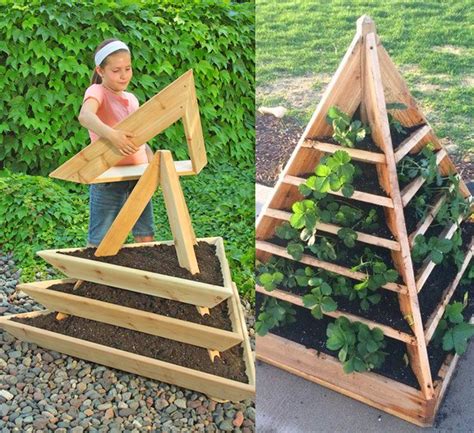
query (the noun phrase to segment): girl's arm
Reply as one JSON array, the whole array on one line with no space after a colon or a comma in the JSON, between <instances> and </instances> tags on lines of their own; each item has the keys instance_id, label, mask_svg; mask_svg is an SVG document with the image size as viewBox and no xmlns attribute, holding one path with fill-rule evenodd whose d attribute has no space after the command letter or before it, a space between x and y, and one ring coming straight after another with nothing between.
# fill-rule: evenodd
<instances>
[{"instance_id":1,"label":"girl's arm","mask_svg":"<svg viewBox=\"0 0 474 433\"><path fill-rule=\"evenodd\" d=\"M131 140L135 135L124 131L114 129L102 122L96 114L99 107L99 102L93 98L88 98L83 104L78 119L81 125L97 134L101 137L108 139L119 150L122 155L130 155L136 152L138 148Z\"/></svg>"}]
</instances>

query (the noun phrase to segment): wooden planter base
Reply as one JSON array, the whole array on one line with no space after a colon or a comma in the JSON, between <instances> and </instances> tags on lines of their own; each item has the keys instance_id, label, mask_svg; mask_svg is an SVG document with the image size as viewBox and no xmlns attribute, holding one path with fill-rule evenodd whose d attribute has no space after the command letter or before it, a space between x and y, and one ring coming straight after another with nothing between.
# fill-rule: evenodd
<instances>
[{"instance_id":1,"label":"wooden planter base","mask_svg":"<svg viewBox=\"0 0 474 433\"><path fill-rule=\"evenodd\" d=\"M138 292L200 306L213 307L232 295L232 284L230 271L225 254L223 240L219 237L197 239L197 241L203 241L216 246L216 253L221 264L224 286L219 286L140 270L62 254L68 252L84 250L82 248L71 248L39 251L38 255L69 277ZM163 242L155 242L123 245L123 248L133 248L142 246L163 245L173 245L173 241L165 241Z\"/></svg>"},{"instance_id":2,"label":"wooden planter base","mask_svg":"<svg viewBox=\"0 0 474 433\"><path fill-rule=\"evenodd\" d=\"M248 382L247 384L188 368L150 358L99 344L53 332L12 321L12 317L30 318L51 312L47 310L39 312L26 313L0 317L0 327L21 340L34 343L44 348L52 350L100 364L204 393L213 398L236 401L255 397L255 367L242 309L236 289L233 285L233 299L235 303L234 316L236 331L244 338L241 344L243 350ZM134 329L135 323L129 329Z\"/></svg>"},{"instance_id":3,"label":"wooden planter base","mask_svg":"<svg viewBox=\"0 0 474 433\"><path fill-rule=\"evenodd\" d=\"M237 316L239 307L236 299L232 296L226 300L233 331L228 331L187 321L106 302L100 301L82 296L50 290L49 287L56 284L74 283L78 280L70 279L66 280L51 280L17 285L17 290L21 290L51 311L55 311L105 323L186 343L214 350L224 351L242 342L243 338L241 326Z\"/></svg>"},{"instance_id":4,"label":"wooden planter base","mask_svg":"<svg viewBox=\"0 0 474 433\"><path fill-rule=\"evenodd\" d=\"M372 372L345 374L342 368L342 364L335 358L273 334L269 334L264 337L257 337L257 359L319 384L422 427L428 427L433 425L434 419L458 360L458 356L449 355L439 371L440 380L434 381L435 397L430 400L426 400L421 391L396 381Z\"/></svg>"}]
</instances>

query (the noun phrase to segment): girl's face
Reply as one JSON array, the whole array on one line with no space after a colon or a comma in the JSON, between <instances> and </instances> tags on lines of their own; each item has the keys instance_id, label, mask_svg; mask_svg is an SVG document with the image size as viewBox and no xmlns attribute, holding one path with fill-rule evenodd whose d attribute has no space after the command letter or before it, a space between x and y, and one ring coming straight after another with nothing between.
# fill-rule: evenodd
<instances>
[{"instance_id":1,"label":"girl's face","mask_svg":"<svg viewBox=\"0 0 474 433\"><path fill-rule=\"evenodd\" d=\"M127 87L133 75L132 70L130 53L126 52L118 52L108 56L104 67L97 66L96 71L101 75L104 86L116 92L124 91Z\"/></svg>"}]
</instances>

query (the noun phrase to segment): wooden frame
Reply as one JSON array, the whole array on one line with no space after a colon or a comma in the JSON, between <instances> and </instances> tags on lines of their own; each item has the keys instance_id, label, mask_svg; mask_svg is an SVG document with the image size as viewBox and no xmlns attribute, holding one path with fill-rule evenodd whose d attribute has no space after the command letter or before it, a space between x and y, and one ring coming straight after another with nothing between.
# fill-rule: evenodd
<instances>
[{"instance_id":1,"label":"wooden frame","mask_svg":"<svg viewBox=\"0 0 474 433\"><path fill-rule=\"evenodd\" d=\"M338 359L305 347L297 343L269 333L264 337L257 336L257 359L328 388L422 427L428 427L433 424L435 416L446 390L448 384L457 362L458 356L453 357L448 356L439 373L441 380L434 381L434 395L432 399L425 400L423 393L419 390L373 372L345 374Z\"/></svg>"},{"instance_id":2,"label":"wooden frame","mask_svg":"<svg viewBox=\"0 0 474 433\"><path fill-rule=\"evenodd\" d=\"M442 204L441 198L423 222L408 237L403 209L426 180L420 177L400 191L396 166L407 153L417 153L429 142L434 144L439 171L444 176L456 173L454 165L415 102L376 34L375 25L369 17L364 16L358 19L356 34L278 181L269 200L264 206L257 220L257 258L265 263L272 255L294 260L284 248L272 242L276 226L289 219L288 211L294 202L304 199L297 188L325 154L331 154L338 150L344 150L354 159L375 165L379 182L387 197L357 191L349 198L383 207L388 227L394 236L394 241L359 233L357 241L389 248L396 269L403 280L403 284L387 284L383 288L398 292L400 311L411 327L414 336L398 334L396 329L365 320L369 327L378 326L389 336L405 342L411 367L420 385L421 392L384 378L375 379L373 374L344 375L339 361L323 355L316 355L303 347L271 334L257 340L257 358L322 384L419 425L427 426L431 424L456 362L449 363L442 385L431 377L427 348L430 335L424 330L418 300L418 288L421 280L415 278L411 252L414 236L426 231ZM321 138L332 134L331 126L325 121L327 112L332 105L351 116L359 106L361 120L369 125L374 143L380 149L380 153L364 151L326 143ZM386 105L396 102L406 105L407 110L391 110L391 114L406 127L422 125L395 149L392 142ZM339 274L357 280L365 279L365 274L304 254L297 262ZM268 293L258 286L258 293L302 305L301 297L276 289ZM331 233L337 232L338 226L318 223L317 229ZM460 190L467 199L470 195L464 182L460 179ZM427 266L422 276L429 275L431 264ZM337 311L327 316L350 315ZM448 289L450 294L458 283L454 282ZM362 321L358 316L351 315L354 320ZM329 193L341 196L341 192Z\"/></svg>"},{"instance_id":3,"label":"wooden frame","mask_svg":"<svg viewBox=\"0 0 474 433\"><path fill-rule=\"evenodd\" d=\"M135 134L134 142L137 146L145 143L163 131L177 121L182 119L186 136L190 160L175 162L176 168L181 175L198 174L207 163L206 151L203 138L192 70L189 70L149 100L116 126L117 129L122 129ZM51 177L86 184L112 181L137 179L143 174L144 168L131 166L113 167L125 157L107 140L99 138L51 173Z\"/></svg>"},{"instance_id":4,"label":"wooden frame","mask_svg":"<svg viewBox=\"0 0 474 433\"><path fill-rule=\"evenodd\" d=\"M49 313L47 310L40 312L26 313L7 316L0 318L0 327L21 340L37 344L42 347L86 360L160 381L165 382L204 393L214 398L225 399L237 401L255 397L255 383L254 376L248 375L249 383L247 384L228 379L203 372L120 350L110 347L71 337L11 321L13 317L27 318ZM247 369L247 374L252 371L253 360L247 345L243 343L244 359ZM243 328L239 318L240 329L243 333ZM248 340L248 336L244 336L244 341Z\"/></svg>"},{"instance_id":5,"label":"wooden frame","mask_svg":"<svg viewBox=\"0 0 474 433\"><path fill-rule=\"evenodd\" d=\"M218 286L180 278L95 261L66 255L61 253L81 250L84 248L69 248L38 251L38 255L69 277L112 286L187 303L211 308L232 295L232 283L224 250L223 241L221 237L196 239L199 241L204 241L216 246L216 252L221 264L225 286ZM173 245L173 241L163 241L138 244L127 244L122 248L134 248L140 246L149 246L162 244Z\"/></svg>"},{"instance_id":6,"label":"wooden frame","mask_svg":"<svg viewBox=\"0 0 474 433\"><path fill-rule=\"evenodd\" d=\"M16 289L24 292L51 311L55 311L113 325L202 347L220 351L224 351L242 342L243 338L238 320L236 316L238 308L234 296L229 297L227 301L230 319L232 324L233 331L228 331L187 321L122 306L108 302L100 301L77 295L55 291L48 288L55 284L74 283L78 280L70 279L52 280L30 283L19 284Z\"/></svg>"}]
</instances>

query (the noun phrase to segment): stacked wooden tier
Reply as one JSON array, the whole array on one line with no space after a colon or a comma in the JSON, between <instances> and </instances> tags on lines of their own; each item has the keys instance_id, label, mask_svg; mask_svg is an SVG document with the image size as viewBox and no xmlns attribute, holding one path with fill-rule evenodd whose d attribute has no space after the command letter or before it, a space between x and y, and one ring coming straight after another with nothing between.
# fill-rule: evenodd
<instances>
[{"instance_id":1,"label":"stacked wooden tier","mask_svg":"<svg viewBox=\"0 0 474 433\"><path fill-rule=\"evenodd\" d=\"M42 251L38 254L72 279L54 280L23 284L17 287L46 307L45 311L13 315L0 318L0 326L21 340L35 343L43 347L104 365L205 393L214 398L237 401L255 396L255 370L242 308L237 290L231 278L222 238L199 239L215 246L221 266L224 285L218 286L95 261L62 254L81 249L67 249ZM209 353L223 352L237 345L242 347L248 383L244 383L121 350L12 321L13 317L28 318L46 314L54 311L112 325L209 349ZM233 331L225 330L135 309L49 289L53 284L75 282L79 279L195 305L199 308L208 308L212 316L212 307L226 301ZM123 248L129 248L162 244L173 245L173 242L154 242L143 244L131 244Z\"/></svg>"}]
</instances>

